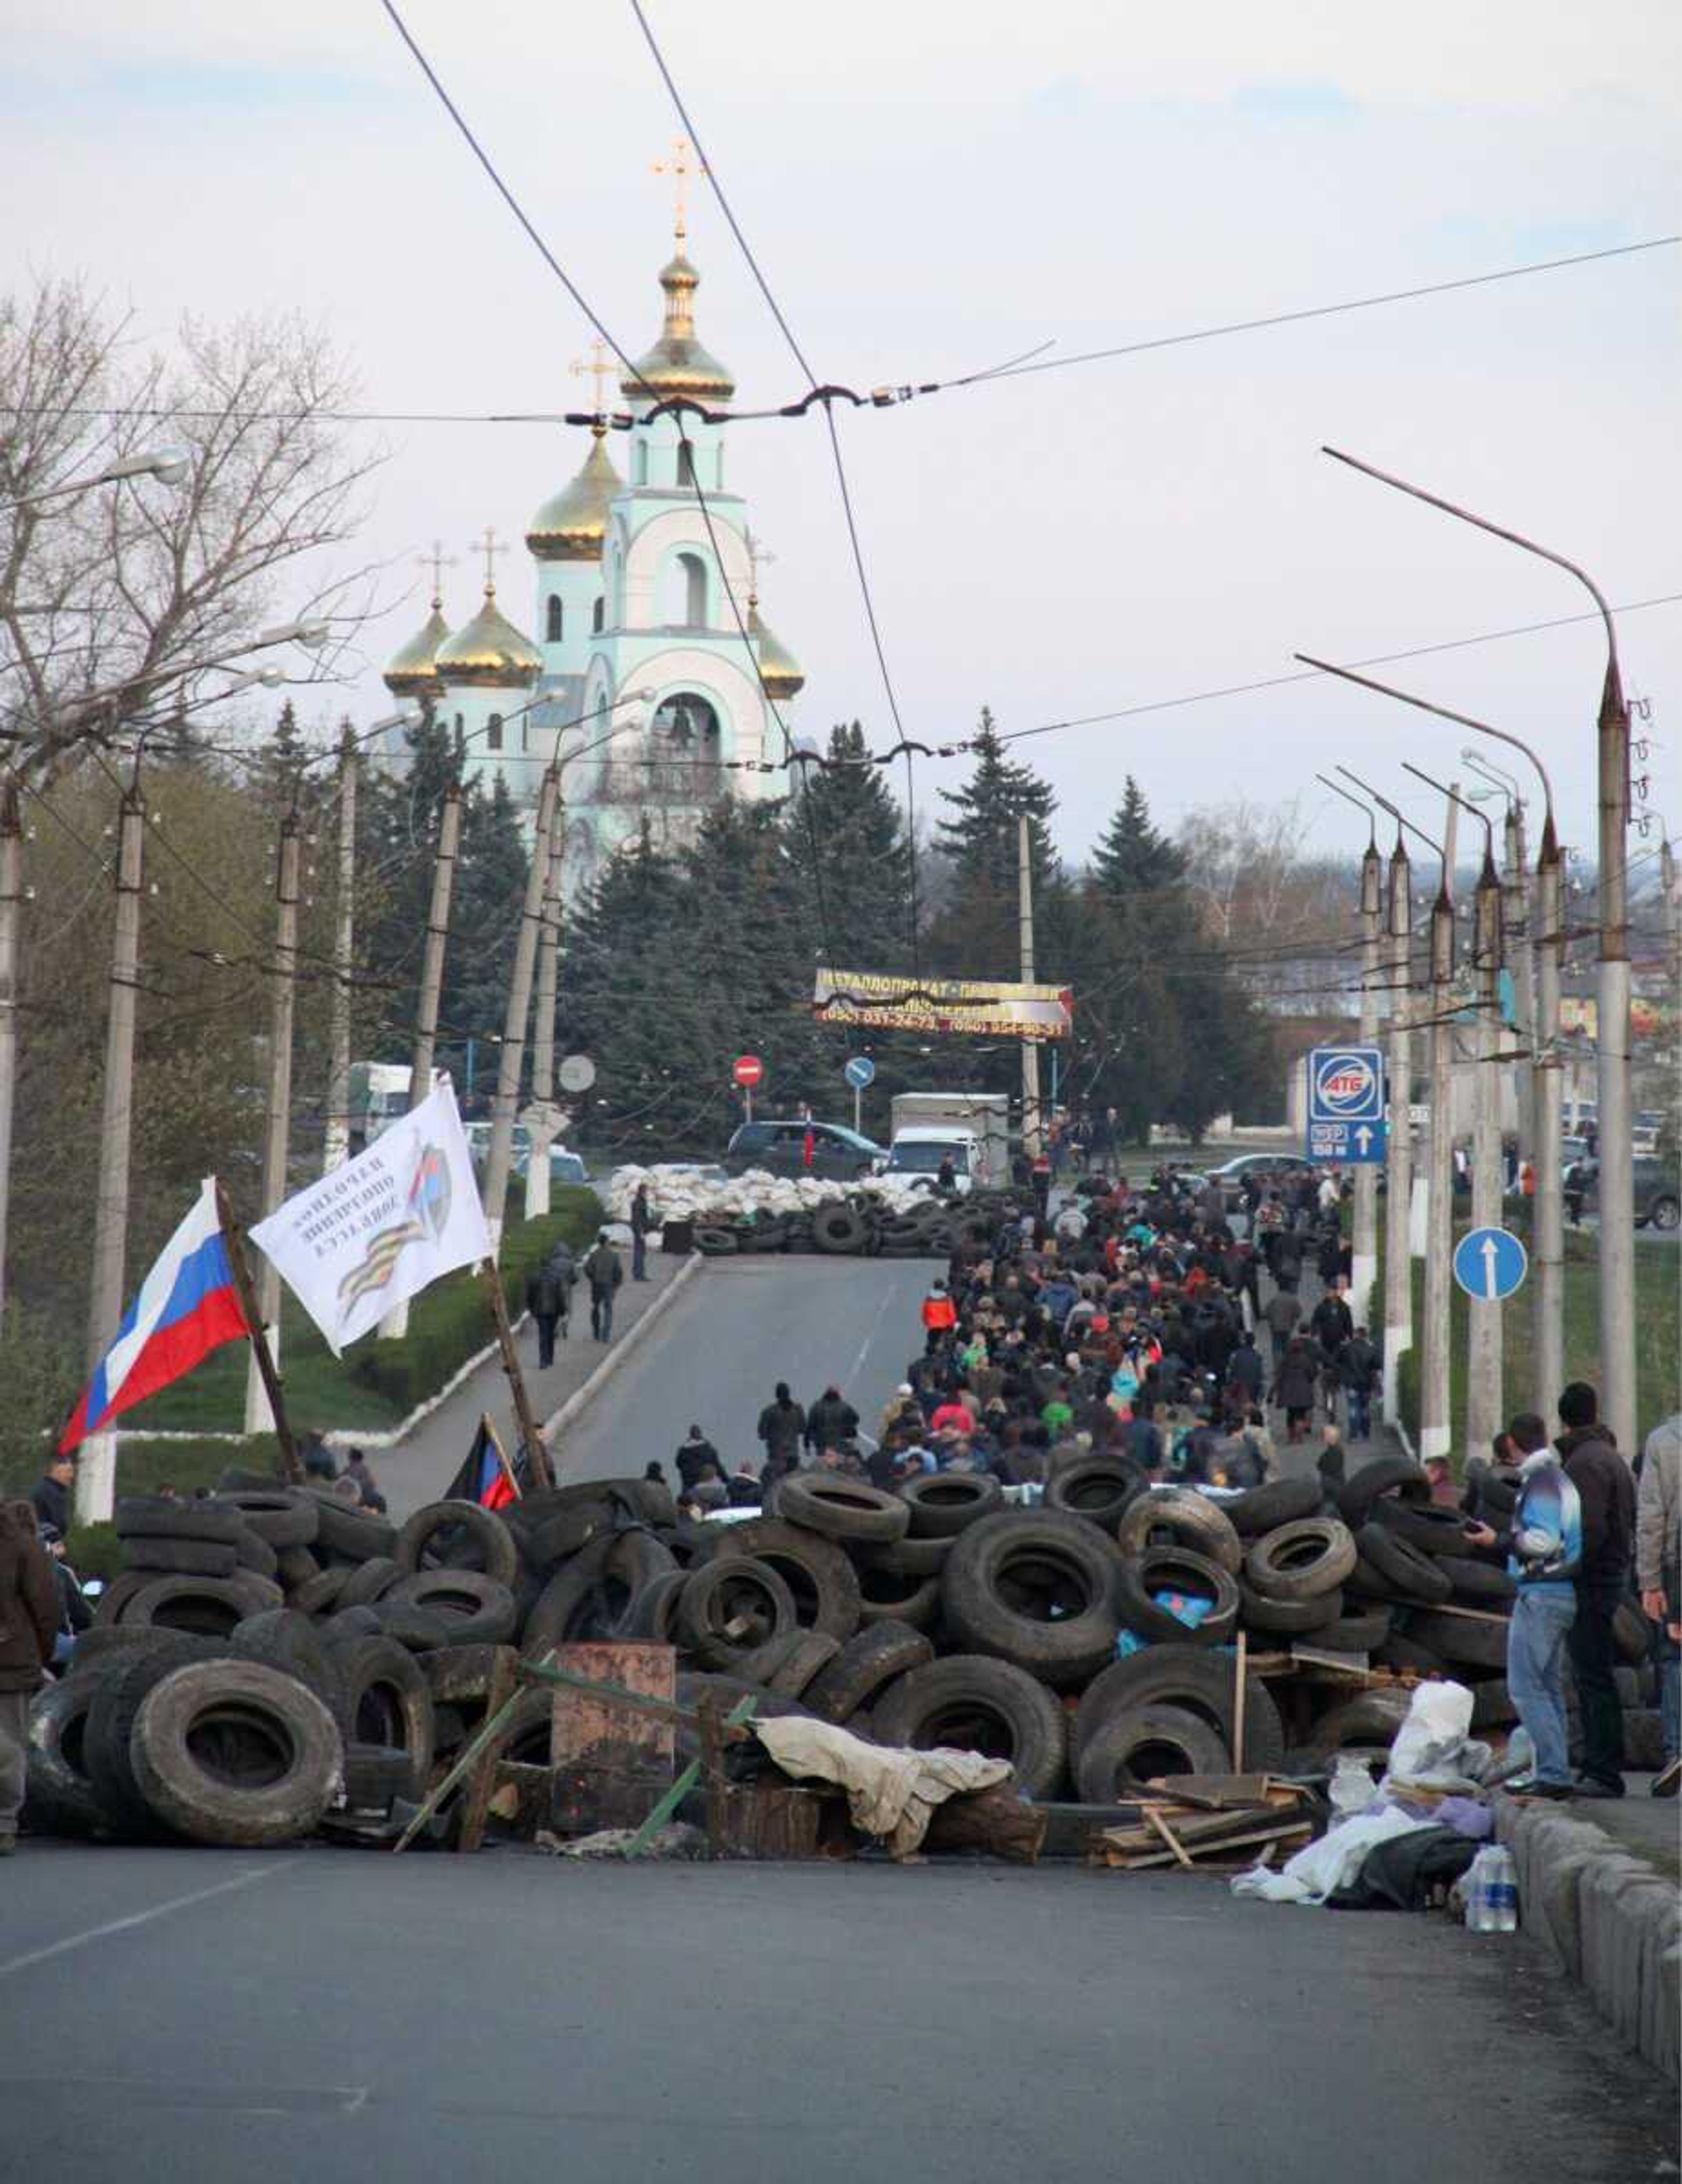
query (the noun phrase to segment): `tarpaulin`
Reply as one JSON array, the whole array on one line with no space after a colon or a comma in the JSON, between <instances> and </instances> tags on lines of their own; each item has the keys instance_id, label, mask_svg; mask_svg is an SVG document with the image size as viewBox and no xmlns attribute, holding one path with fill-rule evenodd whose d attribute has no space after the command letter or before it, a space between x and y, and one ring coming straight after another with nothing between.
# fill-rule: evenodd
<instances>
[{"instance_id":1,"label":"tarpaulin","mask_svg":"<svg viewBox=\"0 0 1682 2184\"><path fill-rule=\"evenodd\" d=\"M1009 1780L1014 1773L1010 1763L947 1747L925 1751L880 1747L826 1722L794 1716L753 1722L753 1732L783 1773L797 1780L818 1780L838 1785L849 1792L851 1822L860 1831L883 1838L894 1856L906 1856L921 1845L933 1809L954 1796L977 1791Z\"/></svg>"}]
</instances>

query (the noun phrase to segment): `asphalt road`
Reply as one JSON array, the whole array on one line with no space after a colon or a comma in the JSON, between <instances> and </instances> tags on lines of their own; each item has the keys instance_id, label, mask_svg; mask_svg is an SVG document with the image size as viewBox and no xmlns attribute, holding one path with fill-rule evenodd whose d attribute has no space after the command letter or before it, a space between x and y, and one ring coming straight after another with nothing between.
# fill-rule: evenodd
<instances>
[{"instance_id":1,"label":"asphalt road","mask_svg":"<svg viewBox=\"0 0 1682 2184\"><path fill-rule=\"evenodd\" d=\"M464 1859L317 1850L272 1855L25 1846L0 1890L0 1964L9 2004L0 2070L0 2178L70 2184L185 2184L258 2174L269 2184L565 2173L712 2184L975 2184L977 2179L1078 2184L1127 2175L1273 2184L1284 2178L1584 2184L1674 2173L1674 2096L1542 1971L1523 1937L1472 1936L1427 1916L1335 1914L1234 1902L1218 1880L968 1864L581 1867L511 1850Z\"/></svg>"},{"instance_id":2,"label":"asphalt road","mask_svg":"<svg viewBox=\"0 0 1682 2184\"><path fill-rule=\"evenodd\" d=\"M882 1409L922 1341L919 1307L930 1280L944 1273L939 1262L757 1256L707 1261L554 1451L559 1476L570 1480L640 1472L651 1457L668 1467L691 1422L697 1422L727 1460L763 1457L755 1426L778 1379L787 1379L797 1401L807 1405L833 1380L855 1406L866 1430L873 1433Z\"/></svg>"}]
</instances>

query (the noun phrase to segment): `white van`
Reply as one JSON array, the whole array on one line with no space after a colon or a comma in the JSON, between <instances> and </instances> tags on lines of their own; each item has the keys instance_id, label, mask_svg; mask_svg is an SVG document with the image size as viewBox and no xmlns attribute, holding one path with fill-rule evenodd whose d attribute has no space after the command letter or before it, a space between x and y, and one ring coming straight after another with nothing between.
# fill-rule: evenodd
<instances>
[{"instance_id":1,"label":"white van","mask_svg":"<svg viewBox=\"0 0 1682 2184\"><path fill-rule=\"evenodd\" d=\"M931 1190L935 1186L943 1161L950 1160L957 1195L966 1195L972 1190L978 1167L979 1145L975 1134L932 1127L904 1128L894 1137L886 1166L886 1174L926 1178Z\"/></svg>"}]
</instances>

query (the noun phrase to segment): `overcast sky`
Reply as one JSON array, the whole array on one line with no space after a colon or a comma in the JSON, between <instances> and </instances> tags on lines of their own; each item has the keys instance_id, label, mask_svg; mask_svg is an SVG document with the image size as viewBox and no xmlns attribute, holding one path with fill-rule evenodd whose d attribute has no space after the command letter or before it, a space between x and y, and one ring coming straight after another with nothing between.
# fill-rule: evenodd
<instances>
[{"instance_id":1,"label":"overcast sky","mask_svg":"<svg viewBox=\"0 0 1682 2184\"><path fill-rule=\"evenodd\" d=\"M856 0L839 11L799 0L647 0L649 15L771 283L820 376L857 386L962 374L1052 337L1063 354L1657 237L1677 226L1682 12L1672 0L1418 0L1406 11L1359 0L1214 0L1173 9L1094 0ZM1678 592L1678 257L1674 248L1406 304L1000 382L840 421L885 646L909 733L931 740L964 734L985 701L1010 730L1287 673L1296 647L1343 661L1574 613L1586 602L1567 577L1330 464L1317 447L1337 443L1556 546L1591 568L1614 603ZM586 406L568 370L588 331L450 128L376 0L296 0L279 9L180 0L77 0L68 8L0 0L8 60L0 96L3 276L84 271L162 339L179 316L298 307L331 332L376 410L501 410ZM671 205L651 168L677 125L626 0L405 0L406 20L567 270L633 354L656 334ZM1311 682L1050 735L1022 745L1060 793L1065 849L1084 849L1133 771L1162 818L1225 798L1301 799L1325 847L1351 846L1360 827L1312 777L1341 757L1429 818L1401 758L1451 771L1461 736L1363 694ZM799 732L855 716L892 741L820 422L737 427L731 474L777 558L763 584L766 614L806 668ZM463 558L447 582L452 623L475 604L468 539L489 521L510 538L583 456L584 436L557 427L394 427L367 544L413 592L369 636L359 710L384 710L376 667L426 610L414 557L437 534ZM1583 624L1374 671L1536 738L1554 766L1567 840L1593 842L1593 716L1604 649ZM689 221L700 333L755 407L804 389L714 204L701 196ZM1682 606L1629 615L1620 627L1629 685L1652 702L1654 799L1682 827ZM532 627L531 566L521 549L503 565L503 604ZM961 767L920 767L920 796Z\"/></svg>"}]
</instances>

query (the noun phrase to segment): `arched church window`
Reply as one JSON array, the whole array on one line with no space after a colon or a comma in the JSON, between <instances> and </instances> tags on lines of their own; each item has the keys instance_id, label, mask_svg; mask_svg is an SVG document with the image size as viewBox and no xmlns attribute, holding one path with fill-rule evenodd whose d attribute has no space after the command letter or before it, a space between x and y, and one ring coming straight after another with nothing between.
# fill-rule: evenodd
<instances>
[{"instance_id":1,"label":"arched church window","mask_svg":"<svg viewBox=\"0 0 1682 2184\"><path fill-rule=\"evenodd\" d=\"M678 692L664 700L654 715L653 727L655 736L662 738L677 751L704 760L717 759L721 728L716 710L707 699L695 692Z\"/></svg>"},{"instance_id":2,"label":"arched church window","mask_svg":"<svg viewBox=\"0 0 1682 2184\"><path fill-rule=\"evenodd\" d=\"M638 485L646 485L648 479L648 448L646 440L638 440L634 453L634 482Z\"/></svg>"},{"instance_id":3,"label":"arched church window","mask_svg":"<svg viewBox=\"0 0 1682 2184\"><path fill-rule=\"evenodd\" d=\"M677 451L677 478L680 487L693 487L696 482L693 446L686 439L680 442Z\"/></svg>"},{"instance_id":4,"label":"arched church window","mask_svg":"<svg viewBox=\"0 0 1682 2184\"><path fill-rule=\"evenodd\" d=\"M686 554L679 556L679 566L682 572L684 585L684 625L691 628L704 628L707 622L707 593L705 565L697 555Z\"/></svg>"},{"instance_id":5,"label":"arched church window","mask_svg":"<svg viewBox=\"0 0 1682 2184\"><path fill-rule=\"evenodd\" d=\"M503 747L503 716L493 713L488 716L486 738L487 750L500 751Z\"/></svg>"},{"instance_id":6,"label":"arched church window","mask_svg":"<svg viewBox=\"0 0 1682 2184\"><path fill-rule=\"evenodd\" d=\"M593 603L593 632L600 634L604 626L604 599L599 596Z\"/></svg>"},{"instance_id":7,"label":"arched church window","mask_svg":"<svg viewBox=\"0 0 1682 2184\"><path fill-rule=\"evenodd\" d=\"M564 630L564 610L562 599L551 595L547 603L546 641L554 644L562 641Z\"/></svg>"}]
</instances>

